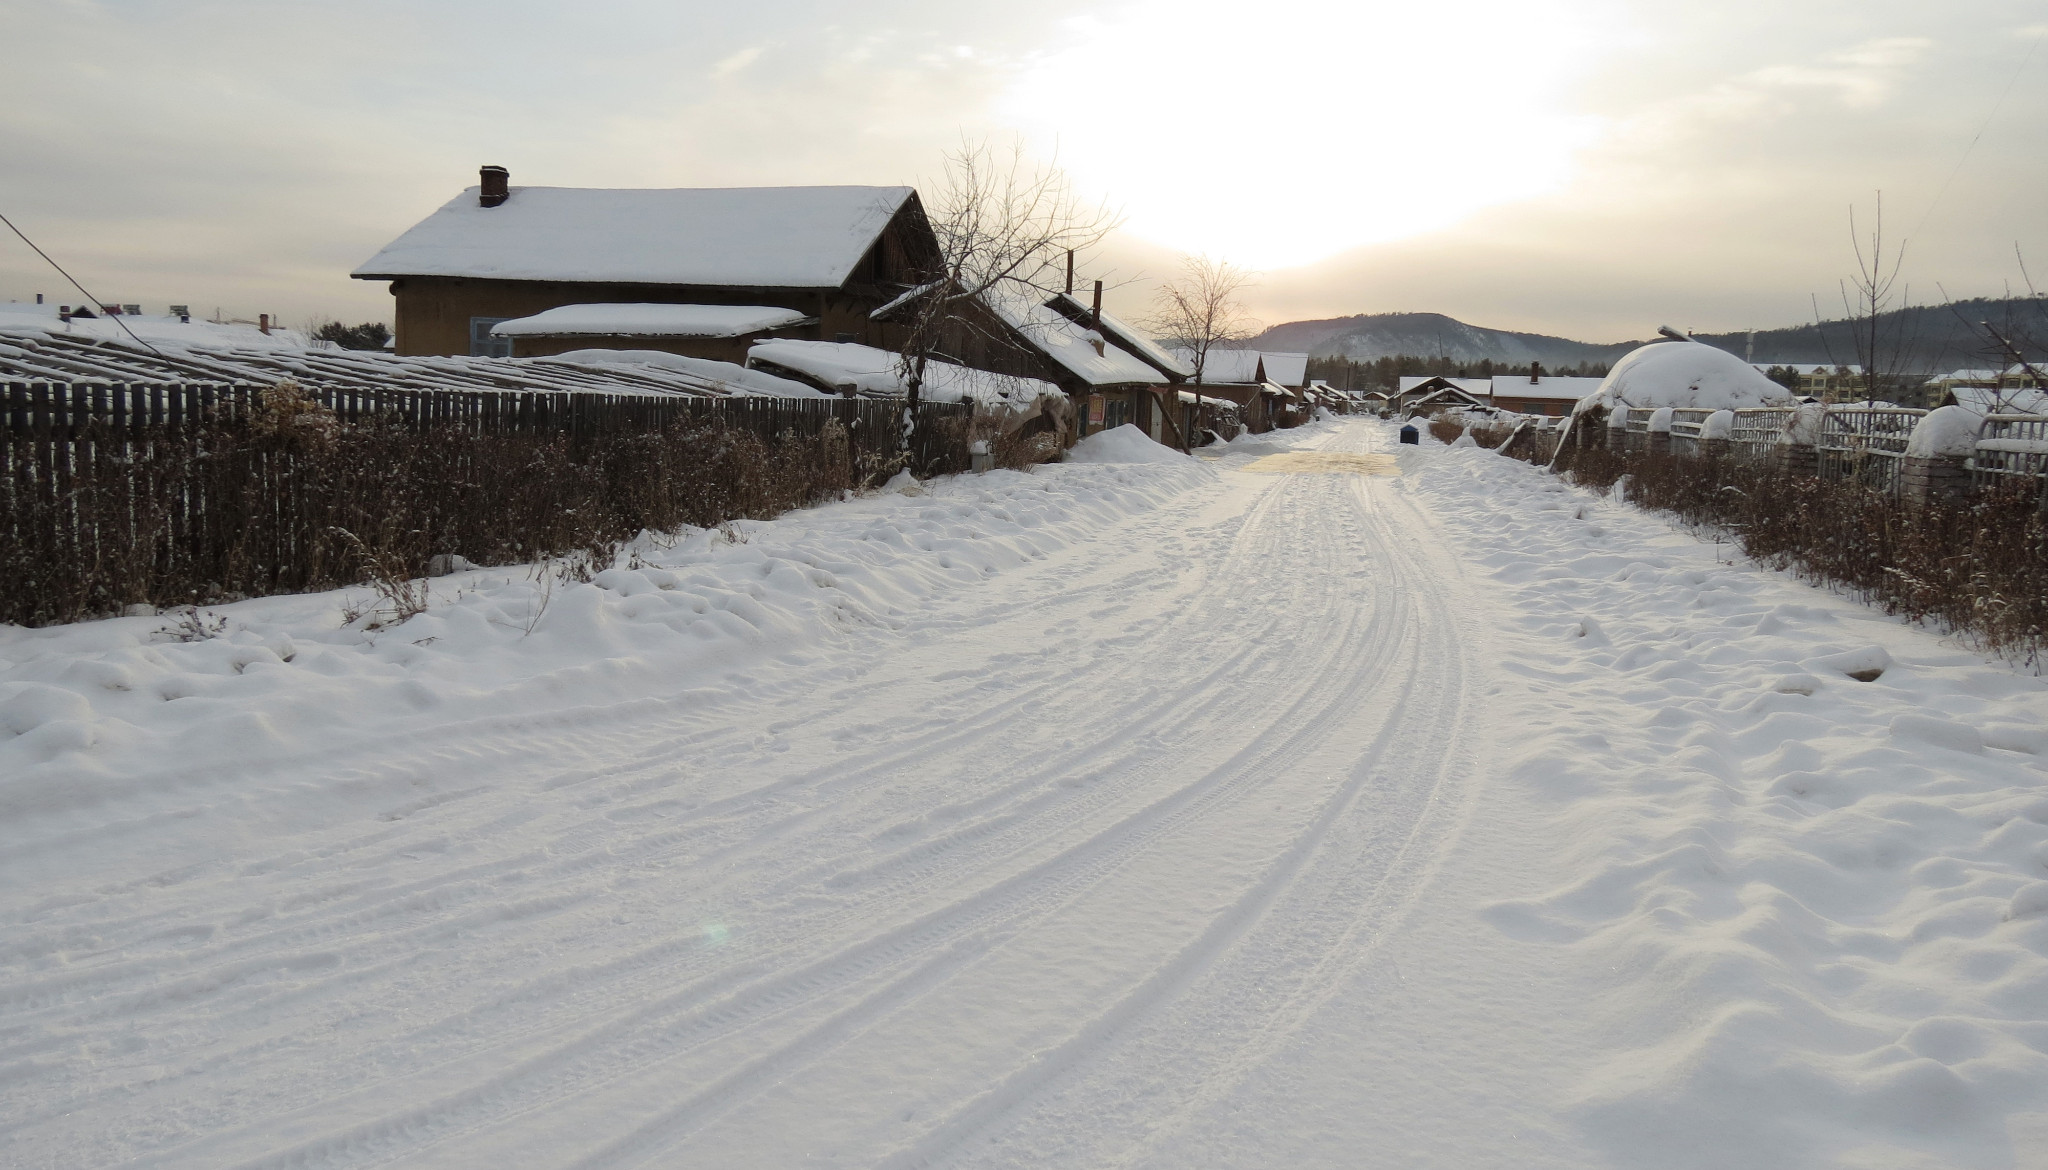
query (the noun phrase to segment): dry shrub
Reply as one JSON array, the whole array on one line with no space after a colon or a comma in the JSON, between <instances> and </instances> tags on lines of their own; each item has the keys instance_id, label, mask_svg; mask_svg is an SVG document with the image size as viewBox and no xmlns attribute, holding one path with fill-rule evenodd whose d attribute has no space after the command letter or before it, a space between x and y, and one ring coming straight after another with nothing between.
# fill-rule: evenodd
<instances>
[{"instance_id":1,"label":"dry shrub","mask_svg":"<svg viewBox=\"0 0 2048 1170\"><path fill-rule=\"evenodd\" d=\"M1785 473L1764 462L1732 456L1655 456L1591 446L1570 451L1570 478L1583 486L1607 491L1619 482L1623 498L1641 506L1666 512L1701 530L1729 534L1750 558L1817 583L1837 586L1894 614L1964 634L1984 649L2039 670L2048 651L2048 524L2036 486L2018 484L1957 499L1915 505L1854 480Z\"/></svg>"},{"instance_id":2,"label":"dry shrub","mask_svg":"<svg viewBox=\"0 0 2048 1170\"><path fill-rule=\"evenodd\" d=\"M1442 416L1437 416L1430 418L1427 430L1433 437L1446 444L1453 443L1466 429L1460 424Z\"/></svg>"},{"instance_id":3,"label":"dry shrub","mask_svg":"<svg viewBox=\"0 0 2048 1170\"><path fill-rule=\"evenodd\" d=\"M900 450L901 405L861 402L810 427L768 430L774 411L703 411L639 430L592 410L579 430L483 425L473 418L421 424L388 414L344 421L289 382L263 391L239 416L223 412L178 426L117 431L103 420L84 423L67 439L8 433L0 455L0 621L37 625L117 612L128 604L206 605L255 596L371 583L381 595L380 621L402 620L420 601L418 579L434 554L455 553L481 565L560 560L587 574L610 564L618 545L639 535L744 518L762 519L883 480L908 464L924 475L966 471L967 412L943 407L923 409L912 449Z\"/></svg>"},{"instance_id":4,"label":"dry shrub","mask_svg":"<svg viewBox=\"0 0 2048 1170\"><path fill-rule=\"evenodd\" d=\"M1496 449L1507 439L1514 429L1514 425L1498 420L1494 420L1481 425L1470 427L1469 432L1478 446L1490 449Z\"/></svg>"},{"instance_id":5,"label":"dry shrub","mask_svg":"<svg viewBox=\"0 0 2048 1170\"><path fill-rule=\"evenodd\" d=\"M319 447L331 444L340 431L340 425L333 411L313 397L295 380L287 378L256 393L249 412L248 425L251 435L264 440L299 443Z\"/></svg>"}]
</instances>

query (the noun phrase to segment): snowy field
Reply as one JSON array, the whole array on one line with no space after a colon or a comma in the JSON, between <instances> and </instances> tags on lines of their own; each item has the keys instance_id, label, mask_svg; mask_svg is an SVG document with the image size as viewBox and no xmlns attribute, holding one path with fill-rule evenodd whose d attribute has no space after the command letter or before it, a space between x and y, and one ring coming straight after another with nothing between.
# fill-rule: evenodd
<instances>
[{"instance_id":1,"label":"snowy field","mask_svg":"<svg viewBox=\"0 0 2048 1170\"><path fill-rule=\"evenodd\" d=\"M0 627L0 1165L15 1167L527 1166L2048 1167L2048 688L2016 672L1481 449L1397 448L1385 423L1321 424L1196 461L1127 441L1091 442L1099 461L963 477L638 547L637 562L582 585L519 569L438 578L430 612L377 630L363 590L221 606L219 636L178 642L171 617L134 617L39 631Z\"/></svg>"}]
</instances>

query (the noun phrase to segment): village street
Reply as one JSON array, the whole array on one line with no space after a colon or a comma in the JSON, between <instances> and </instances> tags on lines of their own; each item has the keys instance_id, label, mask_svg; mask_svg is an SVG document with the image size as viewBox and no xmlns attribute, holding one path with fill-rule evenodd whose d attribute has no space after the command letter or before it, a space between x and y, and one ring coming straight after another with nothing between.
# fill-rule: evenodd
<instances>
[{"instance_id":1,"label":"village street","mask_svg":"<svg viewBox=\"0 0 2048 1170\"><path fill-rule=\"evenodd\" d=\"M1775 573L1732 563L1726 549L1481 449L1397 448L1387 423L1327 422L1201 460L1078 463L816 508L546 594L516 573L470 573L433 610L381 638L335 631L336 599L270 598L223 608L241 636L153 644L148 618L25 632L0 648L16 722L0 788L0 1162L12 1166L1584 1166L2041 1165L2048 981L2040 681ZM655 610L726 582L697 634Z\"/></svg>"}]
</instances>

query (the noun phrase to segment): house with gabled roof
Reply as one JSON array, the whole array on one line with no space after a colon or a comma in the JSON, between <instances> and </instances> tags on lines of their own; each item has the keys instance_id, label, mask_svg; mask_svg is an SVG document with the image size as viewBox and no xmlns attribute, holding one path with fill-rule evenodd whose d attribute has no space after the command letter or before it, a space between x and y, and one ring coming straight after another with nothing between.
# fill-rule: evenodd
<instances>
[{"instance_id":1,"label":"house with gabled roof","mask_svg":"<svg viewBox=\"0 0 2048 1170\"><path fill-rule=\"evenodd\" d=\"M1481 378L1431 377L1400 377L1395 402L1397 411L1411 416L1417 412L1446 407L1472 408L1490 406L1491 379Z\"/></svg>"},{"instance_id":2,"label":"house with gabled roof","mask_svg":"<svg viewBox=\"0 0 2048 1170\"><path fill-rule=\"evenodd\" d=\"M1489 400L1496 408L1521 414L1554 417L1568 416L1578 401L1598 391L1603 378L1542 374L1539 367L1534 373L1492 376L1489 385Z\"/></svg>"},{"instance_id":3,"label":"house with gabled roof","mask_svg":"<svg viewBox=\"0 0 2048 1170\"><path fill-rule=\"evenodd\" d=\"M648 349L737 361L753 341L768 337L894 345L891 325L871 315L936 264L940 247L913 188L837 186L740 188L614 189L511 186L504 168L485 167L479 182L402 234L352 273L356 279L389 281L396 301L396 352L402 355L509 355L591 347Z\"/></svg>"},{"instance_id":4,"label":"house with gabled roof","mask_svg":"<svg viewBox=\"0 0 2048 1170\"><path fill-rule=\"evenodd\" d=\"M1245 426L1256 433L1307 422L1312 404L1307 388L1307 354L1212 348L1205 356L1200 394L1218 397L1235 404ZM1177 352L1183 362L1192 362L1191 352L1183 350Z\"/></svg>"}]
</instances>

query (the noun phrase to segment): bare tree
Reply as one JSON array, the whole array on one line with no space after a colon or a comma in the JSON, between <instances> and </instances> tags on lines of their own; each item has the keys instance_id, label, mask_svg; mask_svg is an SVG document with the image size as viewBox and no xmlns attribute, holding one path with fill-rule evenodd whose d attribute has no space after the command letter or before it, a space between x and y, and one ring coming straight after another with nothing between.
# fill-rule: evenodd
<instances>
[{"instance_id":1,"label":"bare tree","mask_svg":"<svg viewBox=\"0 0 2048 1170\"><path fill-rule=\"evenodd\" d=\"M1193 368L1197 424L1203 407L1202 389L1210 356L1214 350L1233 347L1255 335L1259 324L1247 315L1240 295L1254 283L1252 274L1228 262L1203 255L1183 256L1181 276L1160 285L1155 294L1153 314L1145 322L1152 332L1185 352ZM1183 429L1184 448L1192 451L1192 427Z\"/></svg>"},{"instance_id":2,"label":"bare tree","mask_svg":"<svg viewBox=\"0 0 2048 1170\"><path fill-rule=\"evenodd\" d=\"M1904 243L1888 256L1884 234L1882 192L1876 194L1873 222L1867 242L1859 230L1856 207L1849 208L1850 239L1859 266L1855 276L1840 282L1840 293L1865 400L1873 401L1908 371L1918 339L1909 324L1910 290L1897 282L1905 254ZM1818 329L1831 364L1841 365L1826 340L1826 329Z\"/></svg>"},{"instance_id":3,"label":"bare tree","mask_svg":"<svg viewBox=\"0 0 2048 1170\"><path fill-rule=\"evenodd\" d=\"M980 347L998 352L1013 346L1004 326L1003 304L1042 304L1061 288L1067 254L1099 244L1121 221L1106 205L1084 205L1057 164L1036 165L1026 158L1020 142L1003 155L982 141L967 141L944 155L942 183L928 214L943 253L917 284L877 313L901 325L898 364L907 389L905 437L910 438L929 362L953 349Z\"/></svg>"}]
</instances>

